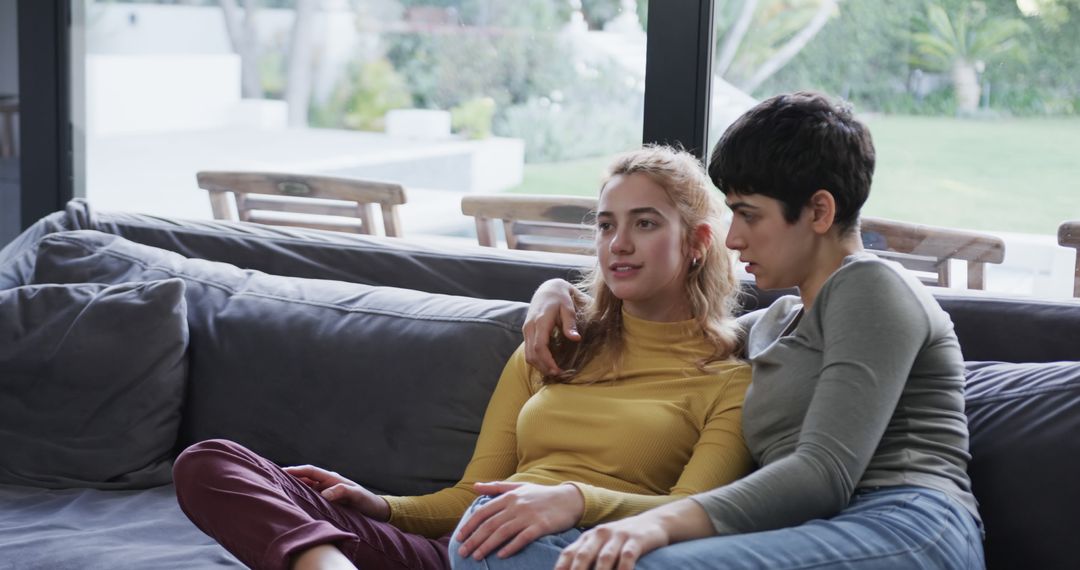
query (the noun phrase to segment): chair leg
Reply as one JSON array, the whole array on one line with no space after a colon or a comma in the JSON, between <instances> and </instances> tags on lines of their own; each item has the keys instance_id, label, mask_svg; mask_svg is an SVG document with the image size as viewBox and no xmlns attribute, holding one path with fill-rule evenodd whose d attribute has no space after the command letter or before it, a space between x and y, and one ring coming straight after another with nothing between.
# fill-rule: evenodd
<instances>
[{"instance_id":1,"label":"chair leg","mask_svg":"<svg viewBox=\"0 0 1080 570\"><path fill-rule=\"evenodd\" d=\"M232 212L229 207L229 193L225 191L209 191L209 197L211 202L212 212L215 219L222 220L233 220Z\"/></svg>"},{"instance_id":2,"label":"chair leg","mask_svg":"<svg viewBox=\"0 0 1080 570\"><path fill-rule=\"evenodd\" d=\"M495 228L495 223L492 219L476 216L475 221L476 225L478 242L481 246L496 247Z\"/></svg>"},{"instance_id":3,"label":"chair leg","mask_svg":"<svg viewBox=\"0 0 1080 570\"><path fill-rule=\"evenodd\" d=\"M369 235L376 235L377 233L374 226L374 220L372 204L367 203L357 205L358 216L362 223L361 233Z\"/></svg>"},{"instance_id":4,"label":"chair leg","mask_svg":"<svg viewBox=\"0 0 1080 570\"><path fill-rule=\"evenodd\" d=\"M937 286L946 288L950 286L951 276L951 272L949 264L950 260L948 259L940 259L937 264L938 281Z\"/></svg>"},{"instance_id":5,"label":"chair leg","mask_svg":"<svg viewBox=\"0 0 1080 570\"><path fill-rule=\"evenodd\" d=\"M399 213L396 206L388 204L381 204L381 210L384 224L385 234L389 237L402 237L402 226Z\"/></svg>"},{"instance_id":6,"label":"chair leg","mask_svg":"<svg viewBox=\"0 0 1080 570\"><path fill-rule=\"evenodd\" d=\"M1074 271L1074 287L1073 296L1079 298L1080 298L1080 249L1078 249L1077 254Z\"/></svg>"},{"instance_id":7,"label":"chair leg","mask_svg":"<svg viewBox=\"0 0 1080 570\"><path fill-rule=\"evenodd\" d=\"M7 158L12 157L16 155L16 145L14 129L14 110L6 107L0 110L0 157Z\"/></svg>"},{"instance_id":8,"label":"chair leg","mask_svg":"<svg viewBox=\"0 0 1080 570\"><path fill-rule=\"evenodd\" d=\"M981 290L985 288L985 263L973 261L967 261L967 285L969 289L976 289Z\"/></svg>"},{"instance_id":9,"label":"chair leg","mask_svg":"<svg viewBox=\"0 0 1080 570\"><path fill-rule=\"evenodd\" d=\"M504 220L503 223L504 235L509 249L518 249L518 242L517 237L514 233L512 228L513 222L510 220Z\"/></svg>"}]
</instances>

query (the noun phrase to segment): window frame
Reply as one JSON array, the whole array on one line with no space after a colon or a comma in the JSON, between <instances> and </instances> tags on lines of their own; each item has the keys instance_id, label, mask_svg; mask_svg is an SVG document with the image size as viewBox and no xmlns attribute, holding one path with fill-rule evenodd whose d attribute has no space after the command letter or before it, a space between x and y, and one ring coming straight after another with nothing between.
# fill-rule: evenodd
<instances>
[{"instance_id":1,"label":"window frame","mask_svg":"<svg viewBox=\"0 0 1080 570\"><path fill-rule=\"evenodd\" d=\"M70 63L70 0L41 1L37 0L18 0L17 8L20 117L20 230L25 229L42 217L62 208L74 195L73 172L76 159L72 150Z\"/></svg>"},{"instance_id":2,"label":"window frame","mask_svg":"<svg viewBox=\"0 0 1080 570\"><path fill-rule=\"evenodd\" d=\"M707 144L711 87L712 48L715 34L713 22L714 0L651 0L648 6L647 45L644 110L643 143L664 143L678 145L705 161L708 151Z\"/></svg>"}]
</instances>

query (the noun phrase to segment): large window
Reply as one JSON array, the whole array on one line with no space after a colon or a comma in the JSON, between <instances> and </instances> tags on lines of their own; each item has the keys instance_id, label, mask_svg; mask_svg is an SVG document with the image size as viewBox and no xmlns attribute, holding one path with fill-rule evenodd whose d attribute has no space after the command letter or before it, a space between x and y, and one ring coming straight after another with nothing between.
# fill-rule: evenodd
<instances>
[{"instance_id":1,"label":"large window","mask_svg":"<svg viewBox=\"0 0 1080 570\"><path fill-rule=\"evenodd\" d=\"M1004 260L987 266L985 287L992 291L1055 297L1072 296L1075 251L1058 246L1056 234L1061 221L1080 218L1080 49L1080 2L1069 0L941 0L890 2L819 0L740 0L716 3L711 140L718 139L724 127L749 105L776 93L810 88L846 98L870 127L879 157L866 215L920 224L984 232L1004 240Z\"/></svg>"},{"instance_id":2,"label":"large window","mask_svg":"<svg viewBox=\"0 0 1080 570\"><path fill-rule=\"evenodd\" d=\"M167 1L71 0L75 14L73 90L75 128L76 186L99 208L209 218L209 201L193 180L200 168L293 171L397 180L410 192L403 216L405 234L469 235L472 222L459 214L460 197L477 191L595 195L598 176L612 154L648 141L678 142L704 152L740 112L774 93L814 88L849 100L873 131L879 162L866 215L910 224L985 234L1004 244L1004 257L989 262L982 285L992 292L1050 297L1072 296L1075 251L1057 244L1058 225L1080 214L1080 0L914 0L888 3L865 0L677 0L649 5L643 0L209 0ZM964 287L965 262L952 260L953 286Z\"/></svg>"},{"instance_id":3,"label":"large window","mask_svg":"<svg viewBox=\"0 0 1080 570\"><path fill-rule=\"evenodd\" d=\"M405 234L466 234L472 231L472 220L459 214L463 194L503 192L593 194L609 156L641 144L646 46L645 1L345 0L120 1L74 0L82 47L74 56L77 117L85 134L84 175L76 183L97 208L200 218L212 215L208 198L194 183L198 170L263 170L346 176L398 182L405 185L409 202L401 209Z\"/></svg>"}]
</instances>

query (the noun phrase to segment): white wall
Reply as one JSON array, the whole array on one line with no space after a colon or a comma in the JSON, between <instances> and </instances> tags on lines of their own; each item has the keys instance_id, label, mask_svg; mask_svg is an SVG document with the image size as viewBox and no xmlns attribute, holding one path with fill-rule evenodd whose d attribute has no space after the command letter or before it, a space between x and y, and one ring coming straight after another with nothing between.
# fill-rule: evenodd
<instances>
[{"instance_id":1,"label":"white wall","mask_svg":"<svg viewBox=\"0 0 1080 570\"><path fill-rule=\"evenodd\" d=\"M152 55L92 55L86 56L86 129L89 136L162 131L183 131L214 128L230 122L230 116L240 99L240 58L234 54Z\"/></svg>"},{"instance_id":2,"label":"white wall","mask_svg":"<svg viewBox=\"0 0 1080 570\"><path fill-rule=\"evenodd\" d=\"M94 3L87 10L87 25L86 48L89 54L117 54L136 55L159 54L233 54L225 25L223 10L217 6L191 6L173 5ZM346 4L334 3L316 17L314 37L317 66L313 75L315 98L324 98L332 91L350 59L355 56L363 39L356 29L356 15ZM294 17L292 10L264 9L258 10L256 27L263 49L286 49Z\"/></svg>"},{"instance_id":3,"label":"white wall","mask_svg":"<svg viewBox=\"0 0 1080 570\"><path fill-rule=\"evenodd\" d=\"M86 13L87 25L86 49L91 54L231 53L232 49L228 38L222 9L218 7L199 7L172 5L95 3L90 5ZM260 38L264 40L276 34L287 33L292 17L291 11L273 10L259 10L258 26Z\"/></svg>"}]
</instances>

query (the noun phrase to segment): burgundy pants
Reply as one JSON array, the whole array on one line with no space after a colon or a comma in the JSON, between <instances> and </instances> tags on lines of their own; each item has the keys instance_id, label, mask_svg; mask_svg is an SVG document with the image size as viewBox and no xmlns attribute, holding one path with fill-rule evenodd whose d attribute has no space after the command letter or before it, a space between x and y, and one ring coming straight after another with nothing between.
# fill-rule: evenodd
<instances>
[{"instance_id":1,"label":"burgundy pants","mask_svg":"<svg viewBox=\"0 0 1080 570\"><path fill-rule=\"evenodd\" d=\"M259 569L288 569L292 556L316 545L334 544L361 569L450 569L447 547L449 536L436 540L404 532L387 523L376 521L346 507L329 502L316 492L269 461L236 443L224 440L208 440L191 446L177 458L173 471L178 501L185 514L204 532L215 539L248 566Z\"/></svg>"}]
</instances>

